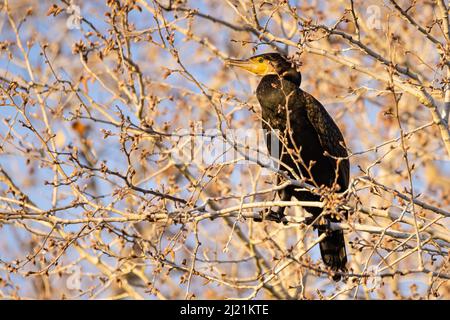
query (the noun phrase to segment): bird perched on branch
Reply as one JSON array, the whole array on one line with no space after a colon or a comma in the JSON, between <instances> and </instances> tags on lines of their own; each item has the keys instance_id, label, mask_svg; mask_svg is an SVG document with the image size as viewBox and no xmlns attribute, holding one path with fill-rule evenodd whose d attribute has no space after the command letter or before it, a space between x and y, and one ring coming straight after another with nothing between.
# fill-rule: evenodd
<instances>
[{"instance_id":1,"label":"bird perched on branch","mask_svg":"<svg viewBox=\"0 0 450 320\"><path fill-rule=\"evenodd\" d=\"M255 56L245 60L228 59L227 64L241 68L262 77L256 91L257 98L262 108L262 124L266 132L277 132L277 138L279 143L278 156L281 163L280 170L288 171L292 179L296 175L304 178L307 183L322 191L322 196L317 192L300 190L291 184L278 192L281 201L289 201L293 195L298 201L318 201L323 199L324 192L332 193L345 191L349 184L349 164L348 155L343 136L336 124L322 105L311 95L300 89L301 79L301 74L292 63L278 53L268 53ZM343 211L329 210L316 207L305 207L304 209L311 214L320 235L325 233L326 237L320 242L320 249L323 262L334 271L344 271L347 260L343 230L331 230L328 223L340 221L342 217L347 217L347 212ZM273 220L283 221L285 207L278 207L276 212L269 209L269 214ZM267 144L270 152L271 144L267 138ZM333 279L339 280L340 276L336 274Z\"/></svg>"}]
</instances>

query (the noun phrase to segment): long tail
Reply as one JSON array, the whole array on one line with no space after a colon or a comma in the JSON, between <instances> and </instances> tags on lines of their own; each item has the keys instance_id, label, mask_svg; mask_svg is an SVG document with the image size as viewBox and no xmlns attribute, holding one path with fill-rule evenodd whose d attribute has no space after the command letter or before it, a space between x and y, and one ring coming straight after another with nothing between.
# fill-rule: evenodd
<instances>
[{"instance_id":1,"label":"long tail","mask_svg":"<svg viewBox=\"0 0 450 320\"><path fill-rule=\"evenodd\" d=\"M320 243L320 250L323 262L333 270L336 271L345 271L346 269L347 257L343 230L334 230L330 231L324 226L318 228L318 234L319 236L324 233L326 233L326 237ZM334 275L332 280L339 281L341 277L340 275Z\"/></svg>"},{"instance_id":2,"label":"long tail","mask_svg":"<svg viewBox=\"0 0 450 320\"><path fill-rule=\"evenodd\" d=\"M347 257L343 230L330 230L326 224L317 226L319 236L325 232L326 236L320 243L320 250L323 262L334 271L341 271L345 272L346 270ZM293 194L297 200L304 201L320 201L320 196L312 194L309 192L300 191ZM306 211L312 214L314 218L315 218L322 213L322 209L313 207L305 207ZM338 281L340 280L341 276L337 274L333 276L333 280ZM349 214L345 212L343 214L346 218ZM337 221L336 219L332 218L331 221Z\"/></svg>"}]
</instances>

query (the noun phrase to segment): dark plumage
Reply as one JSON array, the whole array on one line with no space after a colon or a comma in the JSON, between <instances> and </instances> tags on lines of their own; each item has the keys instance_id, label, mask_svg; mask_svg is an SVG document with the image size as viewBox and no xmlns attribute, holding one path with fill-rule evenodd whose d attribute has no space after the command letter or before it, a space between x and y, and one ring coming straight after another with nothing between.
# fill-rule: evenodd
<instances>
[{"instance_id":1,"label":"dark plumage","mask_svg":"<svg viewBox=\"0 0 450 320\"><path fill-rule=\"evenodd\" d=\"M291 63L277 53L270 53L256 56L246 60L230 60L229 64L234 65L263 76L256 90L257 97L262 109L263 128L267 130L279 130L278 137L282 137L279 150L279 158L282 163L280 170L292 169L296 174L305 178L306 182L317 187L327 187L338 186L336 192L342 192L347 189L349 182L349 164L347 152L342 134L332 118L321 104L314 97L300 89L301 75ZM347 261L343 230L334 231L329 229L324 221L339 221L339 215L325 215L327 219L319 219L322 223L316 223L319 235L326 232L326 237L320 244L320 250L324 263L335 271L344 270ZM295 186L289 186L278 193L281 200L290 200L292 196L301 201L321 201L321 196L307 191L297 191ZM322 208L305 207L306 211L312 214L315 219L322 213ZM276 212L271 212L272 217L281 219L284 215L284 208L280 207ZM341 212L343 216L347 217L347 212ZM341 277L335 276L336 281ZM270 151L270 143L267 143Z\"/></svg>"}]
</instances>

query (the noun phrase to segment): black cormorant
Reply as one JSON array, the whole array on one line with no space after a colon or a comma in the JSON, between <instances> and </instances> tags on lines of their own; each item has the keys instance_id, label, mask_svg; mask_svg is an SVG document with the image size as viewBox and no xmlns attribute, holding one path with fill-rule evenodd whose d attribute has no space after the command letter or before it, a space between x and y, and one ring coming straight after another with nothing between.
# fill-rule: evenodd
<instances>
[{"instance_id":1,"label":"black cormorant","mask_svg":"<svg viewBox=\"0 0 450 320\"><path fill-rule=\"evenodd\" d=\"M296 174L305 178L306 182L317 188L324 188L328 187L330 191L343 192L349 187L349 164L348 155L343 136L336 124L322 105L311 95L300 89L301 79L301 74L292 63L278 53L268 53L254 56L246 60L227 60L228 64L242 68L255 74L263 76L256 90L257 97L262 109L262 127L269 132L278 131L278 136L280 140L279 157L281 164L280 170L292 169ZM323 213L324 219L316 219L324 209L316 207L305 207L306 212L311 213L316 222L319 235L325 233L326 237L320 244L321 257L325 264L335 271L344 271L347 260L343 230L330 230L326 221L336 222L341 220L341 216L347 218L347 212L342 210L336 214ZM280 200L287 201L293 196L300 201L318 201L324 198L316 193L305 191L298 191L298 187L291 185L278 192ZM276 213L270 210L270 215L281 221L285 207L279 207ZM336 274L333 279L338 280L340 276ZM267 143L270 152L270 143Z\"/></svg>"}]
</instances>

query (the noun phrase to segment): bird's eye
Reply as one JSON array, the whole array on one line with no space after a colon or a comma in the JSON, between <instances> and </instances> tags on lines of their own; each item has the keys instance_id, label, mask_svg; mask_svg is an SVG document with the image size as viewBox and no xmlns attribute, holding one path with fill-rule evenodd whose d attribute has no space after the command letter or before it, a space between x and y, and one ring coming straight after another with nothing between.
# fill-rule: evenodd
<instances>
[{"instance_id":1,"label":"bird's eye","mask_svg":"<svg viewBox=\"0 0 450 320\"><path fill-rule=\"evenodd\" d=\"M263 58L259 58L258 61L259 63L263 63L264 61L264 59Z\"/></svg>"}]
</instances>

